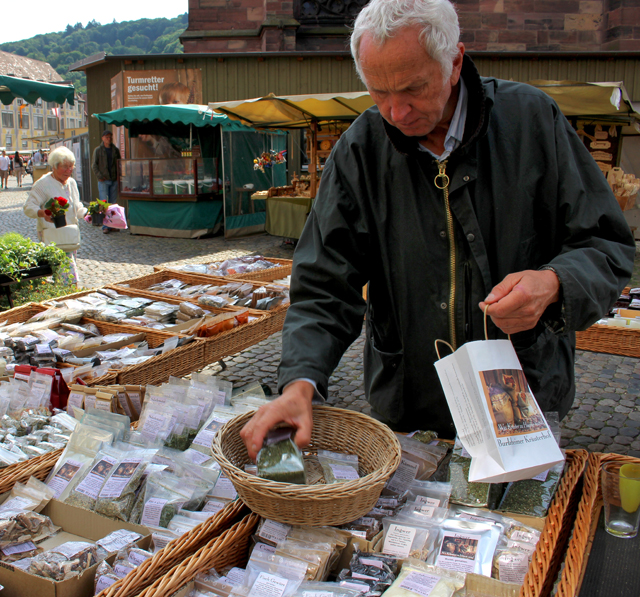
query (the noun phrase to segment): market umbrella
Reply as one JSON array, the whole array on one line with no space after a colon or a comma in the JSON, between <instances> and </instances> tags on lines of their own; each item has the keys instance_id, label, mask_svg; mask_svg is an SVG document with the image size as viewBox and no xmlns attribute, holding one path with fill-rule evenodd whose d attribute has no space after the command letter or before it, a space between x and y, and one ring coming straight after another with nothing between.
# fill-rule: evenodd
<instances>
[{"instance_id":1,"label":"market umbrella","mask_svg":"<svg viewBox=\"0 0 640 597\"><path fill-rule=\"evenodd\" d=\"M593 117L600 116L609 118L614 117L630 122L640 118L640 114L635 111L623 82L594 82L533 80L529 84L538 88L548 94L554 99L565 116L588 116Z\"/></svg>"},{"instance_id":2,"label":"market umbrella","mask_svg":"<svg viewBox=\"0 0 640 597\"><path fill-rule=\"evenodd\" d=\"M172 104L168 105L151 105L127 107L100 114L93 114L94 117L103 122L117 126L124 126L130 129L132 135L143 134L151 134L157 131L158 124L170 128L185 126L207 127L220 125L224 130L249 130L249 128L236 121L231 120L227 116L215 113L209 110L207 106L192 104Z\"/></svg>"},{"instance_id":3,"label":"market umbrella","mask_svg":"<svg viewBox=\"0 0 640 597\"><path fill-rule=\"evenodd\" d=\"M363 112L375 104L367 92L361 92L283 96L277 96L273 93L264 97L245 100L209 103L208 108L258 128L308 128L312 122L322 123L327 122L339 123L352 121Z\"/></svg>"},{"instance_id":4,"label":"market umbrella","mask_svg":"<svg viewBox=\"0 0 640 597\"><path fill-rule=\"evenodd\" d=\"M5 75L0 75L0 102L6 105L10 105L16 98L21 98L31 104L35 104L38 99L59 104L63 104L66 100L70 105L74 105L74 85L49 83Z\"/></svg>"}]
</instances>

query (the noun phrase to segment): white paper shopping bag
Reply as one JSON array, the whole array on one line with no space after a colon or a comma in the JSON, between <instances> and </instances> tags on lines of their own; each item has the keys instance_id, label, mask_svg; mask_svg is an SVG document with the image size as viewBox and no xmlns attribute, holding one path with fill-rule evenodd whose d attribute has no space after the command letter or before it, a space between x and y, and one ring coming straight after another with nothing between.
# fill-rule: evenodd
<instances>
[{"instance_id":1,"label":"white paper shopping bag","mask_svg":"<svg viewBox=\"0 0 640 597\"><path fill-rule=\"evenodd\" d=\"M508 482L531 478L564 459L562 454L530 389L510 340L486 340L467 343L452 354L439 360L435 364L460 440L472 458L469 477L470 482Z\"/></svg>"}]
</instances>

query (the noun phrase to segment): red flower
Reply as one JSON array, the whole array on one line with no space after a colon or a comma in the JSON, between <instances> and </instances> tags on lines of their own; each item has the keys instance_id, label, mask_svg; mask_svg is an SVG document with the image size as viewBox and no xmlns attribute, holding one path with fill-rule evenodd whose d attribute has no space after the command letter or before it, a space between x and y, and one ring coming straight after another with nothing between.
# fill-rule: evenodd
<instances>
[{"instance_id":1,"label":"red flower","mask_svg":"<svg viewBox=\"0 0 640 597\"><path fill-rule=\"evenodd\" d=\"M43 210L45 211L45 215L47 216L51 216L52 214L53 213L49 210L47 209Z\"/></svg>"},{"instance_id":2,"label":"red flower","mask_svg":"<svg viewBox=\"0 0 640 597\"><path fill-rule=\"evenodd\" d=\"M57 197L56 199L59 204L59 205L63 206L67 205L68 201L66 198L62 197Z\"/></svg>"}]
</instances>

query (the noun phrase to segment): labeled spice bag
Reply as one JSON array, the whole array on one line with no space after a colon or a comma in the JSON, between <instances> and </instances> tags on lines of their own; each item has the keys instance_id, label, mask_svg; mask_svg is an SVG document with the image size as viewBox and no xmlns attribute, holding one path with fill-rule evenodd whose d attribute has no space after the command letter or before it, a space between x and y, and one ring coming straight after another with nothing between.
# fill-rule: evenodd
<instances>
[{"instance_id":1,"label":"labeled spice bag","mask_svg":"<svg viewBox=\"0 0 640 597\"><path fill-rule=\"evenodd\" d=\"M94 582L94 595L98 594L109 587L121 578L115 574L112 567L106 561L102 561L97 567Z\"/></svg>"},{"instance_id":2,"label":"labeled spice bag","mask_svg":"<svg viewBox=\"0 0 640 597\"><path fill-rule=\"evenodd\" d=\"M258 525L254 536L259 541L270 545L276 547L278 543L284 541L292 530L292 526L287 524L281 523L263 518Z\"/></svg>"},{"instance_id":3,"label":"labeled spice bag","mask_svg":"<svg viewBox=\"0 0 640 597\"><path fill-rule=\"evenodd\" d=\"M294 594L305 577L307 569L306 563L273 554L254 551L246 567L246 572L242 587L248 589L248 597L274 597L274 590L279 597L290 597Z\"/></svg>"},{"instance_id":4,"label":"labeled spice bag","mask_svg":"<svg viewBox=\"0 0 640 597\"><path fill-rule=\"evenodd\" d=\"M361 594L359 590L353 589L331 582L303 581L293 595L293 597L326 597L330 596L335 597L357 597Z\"/></svg>"},{"instance_id":5,"label":"labeled spice bag","mask_svg":"<svg viewBox=\"0 0 640 597\"><path fill-rule=\"evenodd\" d=\"M492 577L498 580L505 582L516 583L522 585L529 568L531 557L531 553L516 546L509 547L506 542L501 540L494 554L492 568Z\"/></svg>"},{"instance_id":6,"label":"labeled spice bag","mask_svg":"<svg viewBox=\"0 0 640 597\"><path fill-rule=\"evenodd\" d=\"M118 578L122 578L149 558L154 555L150 552L134 546L128 546L119 551L113 564L113 571Z\"/></svg>"},{"instance_id":7,"label":"labeled spice bag","mask_svg":"<svg viewBox=\"0 0 640 597\"><path fill-rule=\"evenodd\" d=\"M65 543L32 558L27 572L57 581L66 580L78 575L98 562L95 545L84 542L73 541Z\"/></svg>"},{"instance_id":8,"label":"labeled spice bag","mask_svg":"<svg viewBox=\"0 0 640 597\"><path fill-rule=\"evenodd\" d=\"M292 559L299 562L307 564L307 569L305 575L305 580L314 580L321 581L325 580L329 572L329 564L333 553L332 546L327 543L313 543L289 537L277 546L274 554Z\"/></svg>"},{"instance_id":9,"label":"labeled spice bag","mask_svg":"<svg viewBox=\"0 0 640 597\"><path fill-rule=\"evenodd\" d=\"M119 460L112 468L108 477L100 491L96 504L95 511L106 516L120 519L124 521L128 520L136 498L136 492L142 480L146 467L155 454L155 450L132 450Z\"/></svg>"},{"instance_id":10,"label":"labeled spice bag","mask_svg":"<svg viewBox=\"0 0 640 597\"><path fill-rule=\"evenodd\" d=\"M58 532L61 528L54 525L49 517L42 514L30 511L5 511L0 514L0 549L6 546L27 541L39 542L52 535Z\"/></svg>"},{"instance_id":11,"label":"labeled spice bag","mask_svg":"<svg viewBox=\"0 0 640 597\"><path fill-rule=\"evenodd\" d=\"M216 405L208 418L194 439L191 445L192 449L203 453L210 454L213 440L218 430L227 422L233 419L244 411L227 406L220 405Z\"/></svg>"},{"instance_id":12,"label":"labeled spice bag","mask_svg":"<svg viewBox=\"0 0 640 597\"><path fill-rule=\"evenodd\" d=\"M465 586L466 574L441 568L436 566L428 565L422 562L411 559L404 563L396 580L386 592L384 597L452 597Z\"/></svg>"},{"instance_id":13,"label":"labeled spice bag","mask_svg":"<svg viewBox=\"0 0 640 597\"><path fill-rule=\"evenodd\" d=\"M288 427L270 430L265 438L263 445L257 456L258 477L283 483L306 484L306 475L302 453L293 440L295 429Z\"/></svg>"},{"instance_id":14,"label":"labeled spice bag","mask_svg":"<svg viewBox=\"0 0 640 597\"><path fill-rule=\"evenodd\" d=\"M447 519L440 525L438 538L435 549L429 558L428 563L457 572L474 573L490 577L494 552L502 534L502 528L494 524L473 522L459 519Z\"/></svg>"},{"instance_id":15,"label":"labeled spice bag","mask_svg":"<svg viewBox=\"0 0 640 597\"><path fill-rule=\"evenodd\" d=\"M32 541L25 541L19 543L11 544L0 548L0 559L4 562L13 562L25 559L31 558L36 555L43 552L44 550L38 546Z\"/></svg>"},{"instance_id":16,"label":"labeled spice bag","mask_svg":"<svg viewBox=\"0 0 640 597\"><path fill-rule=\"evenodd\" d=\"M422 521L406 519L399 519L395 517L383 518L384 537L382 549L382 553L400 558L413 558L425 561L432 551L437 534L438 527Z\"/></svg>"},{"instance_id":17,"label":"labeled spice bag","mask_svg":"<svg viewBox=\"0 0 640 597\"><path fill-rule=\"evenodd\" d=\"M375 558L373 554L360 552L357 547L349 563L349 568L341 571L336 579L339 581L346 581L353 580L366 583L369 587L368 593L380 594L384 593L395 580L398 566L398 561L394 558L386 556L380 557L379 553Z\"/></svg>"},{"instance_id":18,"label":"labeled spice bag","mask_svg":"<svg viewBox=\"0 0 640 597\"><path fill-rule=\"evenodd\" d=\"M69 485L59 498L70 505L90 510L94 510L98 496L106 480L113 468L118 462L119 452L111 448L106 448L98 454L90 467L86 468L84 474L74 478L74 483Z\"/></svg>"},{"instance_id":19,"label":"labeled spice bag","mask_svg":"<svg viewBox=\"0 0 640 597\"><path fill-rule=\"evenodd\" d=\"M0 505L0 512L11 510L31 510L37 512L41 511L55 495L54 491L46 485L32 476L26 484L16 483L7 499Z\"/></svg>"},{"instance_id":20,"label":"labeled spice bag","mask_svg":"<svg viewBox=\"0 0 640 597\"><path fill-rule=\"evenodd\" d=\"M172 519L177 515L182 506L190 500L193 494L193 486L184 483L186 479L163 472L151 474L147 479L143 498L143 506L139 521L131 521L147 526L167 528Z\"/></svg>"},{"instance_id":21,"label":"labeled spice bag","mask_svg":"<svg viewBox=\"0 0 640 597\"><path fill-rule=\"evenodd\" d=\"M340 453L323 450L318 450L317 457L322 467L326 483L329 484L345 482L359 479L358 455Z\"/></svg>"},{"instance_id":22,"label":"labeled spice bag","mask_svg":"<svg viewBox=\"0 0 640 597\"><path fill-rule=\"evenodd\" d=\"M449 504L449 499L452 492L452 485L448 482L425 481L415 480L410 485L406 493L406 502L414 502L417 504L439 508L447 508Z\"/></svg>"}]
</instances>

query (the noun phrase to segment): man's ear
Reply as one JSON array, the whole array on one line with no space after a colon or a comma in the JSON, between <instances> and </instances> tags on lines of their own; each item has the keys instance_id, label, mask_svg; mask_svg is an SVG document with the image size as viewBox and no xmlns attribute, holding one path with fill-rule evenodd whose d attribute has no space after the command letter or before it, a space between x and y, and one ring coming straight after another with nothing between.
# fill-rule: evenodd
<instances>
[{"instance_id":1,"label":"man's ear","mask_svg":"<svg viewBox=\"0 0 640 597\"><path fill-rule=\"evenodd\" d=\"M452 71L450 80L450 84L453 86L457 84L459 80L464 57L465 49L464 44L460 42L457 44L458 50L458 55L453 59Z\"/></svg>"}]
</instances>

